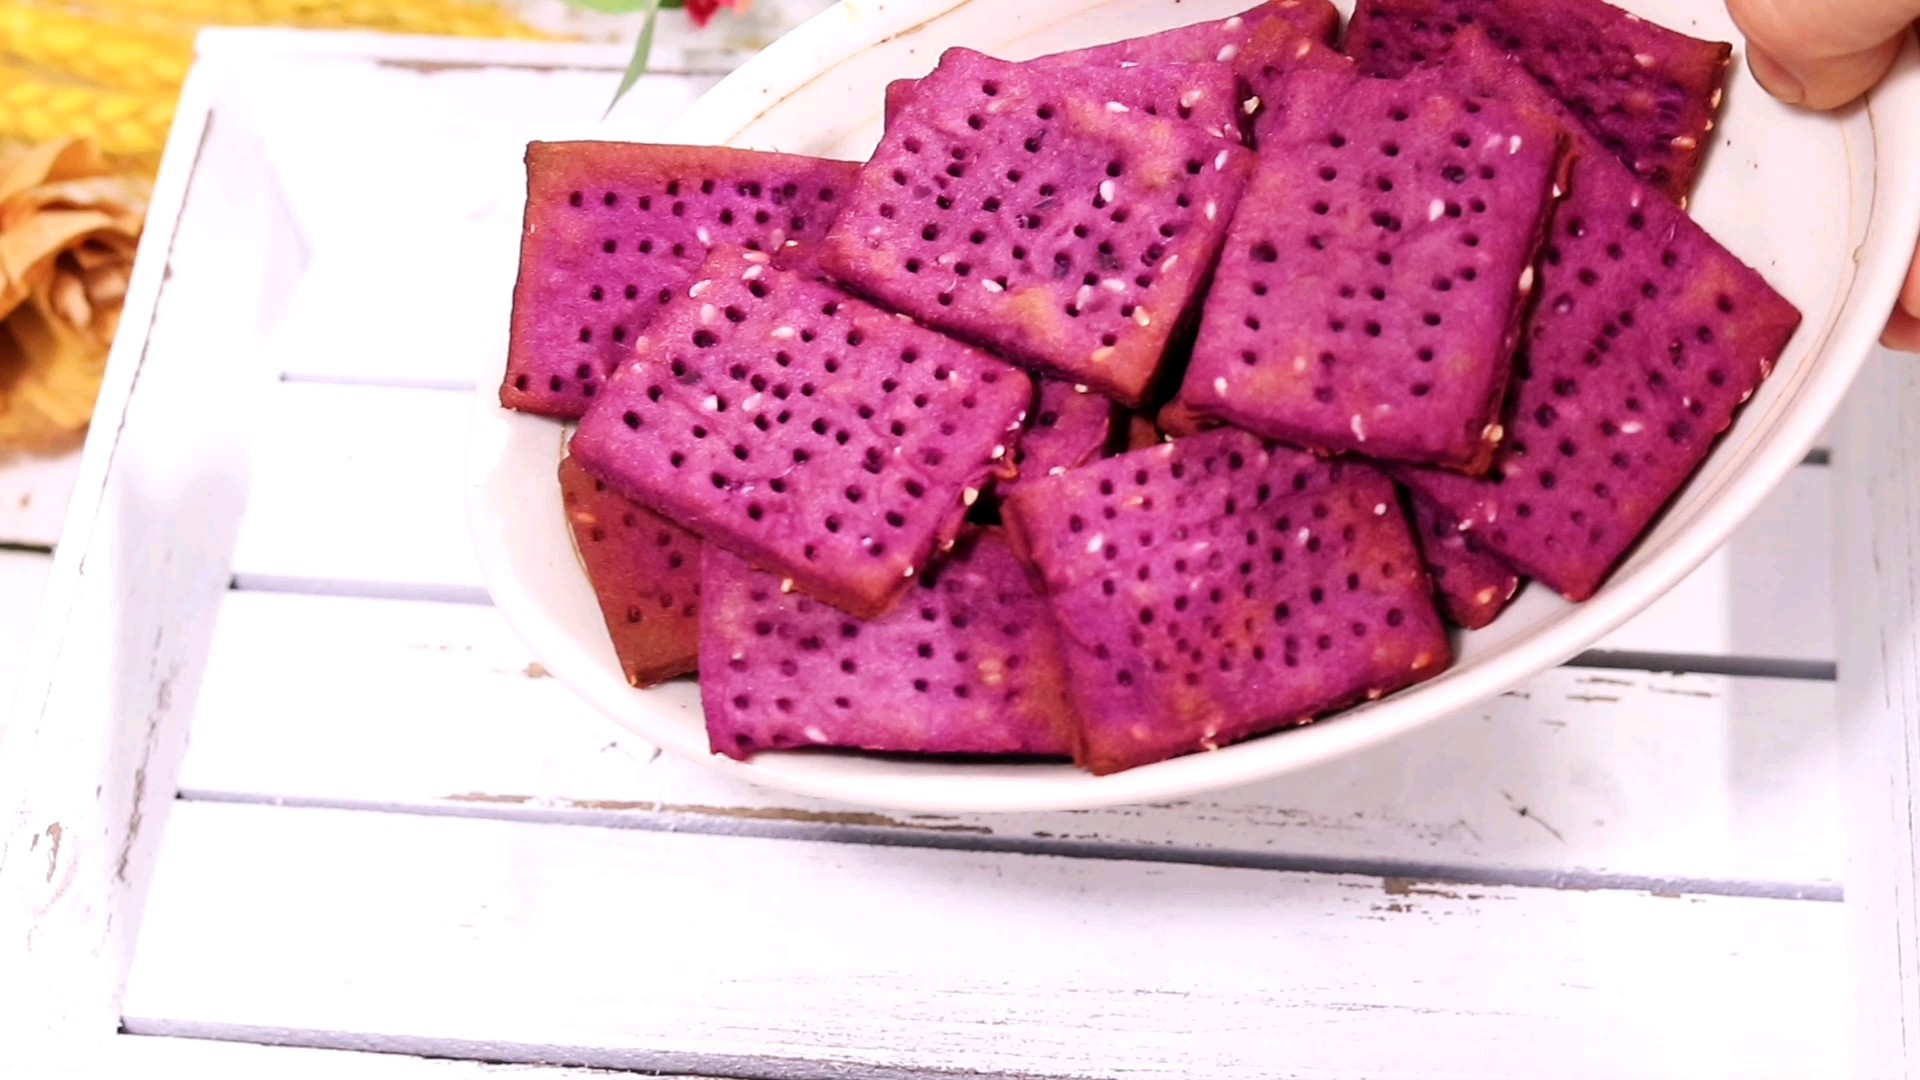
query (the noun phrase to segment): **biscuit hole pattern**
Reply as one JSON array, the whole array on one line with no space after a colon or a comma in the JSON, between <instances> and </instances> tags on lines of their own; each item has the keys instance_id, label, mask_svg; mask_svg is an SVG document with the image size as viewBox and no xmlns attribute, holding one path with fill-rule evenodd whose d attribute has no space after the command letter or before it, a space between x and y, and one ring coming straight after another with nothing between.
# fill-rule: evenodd
<instances>
[{"instance_id":1,"label":"biscuit hole pattern","mask_svg":"<svg viewBox=\"0 0 1920 1080\"><path fill-rule=\"evenodd\" d=\"M916 536L948 510L927 485L964 472L1006 421L985 418L985 403L1005 400L999 371L979 370L958 378L979 364L975 353L861 306L827 298L825 286L782 284L767 298L754 297L738 277L719 281L677 317L699 324L705 307L727 313L681 337L666 366L674 376L634 385L622 402L625 429L660 433L669 467L702 478L720 512L738 527L763 532L762 522L784 521L820 563L902 557L901 536ZM827 396L821 386L855 391Z\"/></svg>"},{"instance_id":2,"label":"biscuit hole pattern","mask_svg":"<svg viewBox=\"0 0 1920 1080\"><path fill-rule=\"evenodd\" d=\"M1113 547L1102 540L1093 590L1112 614L1102 622L1115 630L1094 648L1099 680L1123 689L1141 685L1219 689L1222 702L1255 671L1298 666L1311 653L1332 653L1356 667L1364 667L1379 635L1398 630L1407 623L1410 576L1406 567L1376 558L1375 532L1382 527L1372 505L1360 506L1350 491L1341 496L1309 502L1299 498L1257 502L1263 509L1181 527L1185 535L1158 546L1143 534L1139 544L1109 558Z\"/></svg>"},{"instance_id":3,"label":"biscuit hole pattern","mask_svg":"<svg viewBox=\"0 0 1920 1080\"><path fill-rule=\"evenodd\" d=\"M994 318L1011 299L1039 289L1072 321L1072 333L1087 356L1143 334L1164 334L1160 286L1188 246L1186 234L1225 217L1210 177L1216 174L1214 157L1188 159L1172 184L1157 188L1134 182L1134 149L1071 133L1056 102L1022 98L1005 86L996 100L971 83L977 97L947 104L956 122L951 128L900 131L883 145L885 204L897 208L886 226L886 243L900 279L923 304L961 320ZM964 177L950 175L949 160L968 164ZM981 116L979 127L957 120Z\"/></svg>"},{"instance_id":4,"label":"biscuit hole pattern","mask_svg":"<svg viewBox=\"0 0 1920 1080\"><path fill-rule=\"evenodd\" d=\"M1245 366L1288 365L1290 375L1312 379L1311 402L1331 410L1347 410L1346 379L1381 362L1406 364L1405 401L1433 400L1436 381L1423 367L1446 349L1453 315L1511 301L1512 282L1481 274L1478 263L1495 227L1477 219L1490 212L1501 171L1514 152L1512 137L1468 113L1436 131L1397 127L1414 109L1409 101L1388 101L1375 113L1384 121L1359 134L1349 126L1329 126L1304 145L1326 147L1305 169L1295 195L1268 226L1228 253L1251 264L1242 279L1244 308L1236 314L1220 355L1239 358ZM1329 291L1306 333L1321 332L1308 349L1273 350L1265 339L1283 325L1298 335L1299 305L1276 302L1274 296L1291 299L1262 273L1284 253L1290 263L1317 268ZM1334 364L1312 365L1316 354L1331 359L1358 349L1370 363L1336 370ZM1357 259L1349 239L1358 225L1367 246ZM1451 244L1457 253L1434 252ZM1417 291L1426 300L1405 300Z\"/></svg>"},{"instance_id":5,"label":"biscuit hole pattern","mask_svg":"<svg viewBox=\"0 0 1920 1080\"><path fill-rule=\"evenodd\" d=\"M540 387L549 396L592 398L603 388L604 375L625 353L625 346L654 316L654 312L687 285L711 245L728 243L766 252L821 234L830 214L838 209L835 189L819 182L778 176L752 178L701 177L568 191L561 214L570 229L578 228L594 276L583 286L571 276L573 295L548 297L543 303L545 340L540 348L542 372L516 371L510 383L523 394ZM589 375L579 375L581 365L589 366Z\"/></svg>"},{"instance_id":6,"label":"biscuit hole pattern","mask_svg":"<svg viewBox=\"0 0 1920 1080\"><path fill-rule=\"evenodd\" d=\"M1560 227L1543 260L1541 308L1533 315L1537 334L1548 334L1560 346L1547 363L1540 356L1516 365L1516 412L1497 466L1513 500L1494 534L1505 541L1522 529L1536 542L1569 549L1613 543L1624 500L1646 501L1634 481L1696 451L1709 434L1725 426L1756 373L1736 367L1721 340L1740 312L1734 296L1692 289L1698 270L1676 249L1639 244L1636 233L1667 234L1666 215L1680 212L1668 206L1595 206L1590 199Z\"/></svg>"},{"instance_id":7,"label":"biscuit hole pattern","mask_svg":"<svg viewBox=\"0 0 1920 1080\"><path fill-rule=\"evenodd\" d=\"M716 696L729 711L727 721L760 736L742 734L741 749L772 748L834 742L836 725L875 707L876 698L887 705L927 710L1018 709L1032 698L1033 654L1043 646L1036 627L1043 624L1036 601L1020 582L991 589L979 584L984 575L947 573L952 563L921 576L896 615L877 622L862 622L798 593L784 593L763 574L729 582L721 603L746 613L744 631L728 644L735 655L720 675L728 691ZM877 691L872 680L875 669L898 674Z\"/></svg>"},{"instance_id":8,"label":"biscuit hole pattern","mask_svg":"<svg viewBox=\"0 0 1920 1080\"><path fill-rule=\"evenodd\" d=\"M1666 186L1697 150L1703 133L1688 126L1697 121L1702 88L1685 86L1660 66L1646 67L1637 54L1645 46L1631 33L1617 37L1594 33L1582 22L1531 25L1525 40L1505 26L1489 26L1496 43L1509 51L1526 50L1552 57L1562 74L1539 80L1592 130L1611 154L1632 164L1635 171L1654 186ZM1445 52L1448 40L1473 18L1437 19L1375 10L1377 20L1394 28L1375 35L1369 44L1376 64L1399 72ZM1622 101L1635 101L1634 107L1621 108Z\"/></svg>"}]
</instances>

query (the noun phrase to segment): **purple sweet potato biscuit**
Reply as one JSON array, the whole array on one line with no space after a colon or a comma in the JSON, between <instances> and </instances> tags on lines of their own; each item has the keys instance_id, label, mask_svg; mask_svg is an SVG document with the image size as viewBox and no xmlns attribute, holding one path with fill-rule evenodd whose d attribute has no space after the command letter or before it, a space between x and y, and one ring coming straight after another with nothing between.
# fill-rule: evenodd
<instances>
[{"instance_id":1,"label":"purple sweet potato biscuit","mask_svg":"<svg viewBox=\"0 0 1920 1080\"><path fill-rule=\"evenodd\" d=\"M1050 81L1071 76L1078 84L1079 93L1093 101L1117 101L1131 110L1151 116L1183 120L1195 124L1211 136L1242 142L1242 97L1233 70L1225 65L1211 64L1166 64L1128 67L1098 66L1081 69L1051 68ZM919 91L919 83L902 80L889 84L886 97L887 121L889 128Z\"/></svg>"},{"instance_id":2,"label":"purple sweet potato biscuit","mask_svg":"<svg viewBox=\"0 0 1920 1080\"><path fill-rule=\"evenodd\" d=\"M1492 623L1516 595L1521 580L1509 565L1480 549L1452 517L1418 497L1408 497L1410 518L1424 559L1436 589L1442 611L1450 620L1468 630L1480 629Z\"/></svg>"},{"instance_id":3,"label":"purple sweet potato biscuit","mask_svg":"<svg viewBox=\"0 0 1920 1080\"><path fill-rule=\"evenodd\" d=\"M1066 694L1058 638L1025 569L996 532L969 534L887 614L866 622L798 593L782 592L780 577L755 570L724 551L709 555L705 563L701 691L713 752L743 759L760 750L827 746L900 753L1068 756L1076 724Z\"/></svg>"},{"instance_id":4,"label":"purple sweet potato biscuit","mask_svg":"<svg viewBox=\"0 0 1920 1080\"><path fill-rule=\"evenodd\" d=\"M715 251L636 343L636 360L594 400L570 446L588 472L641 503L832 604L864 616L884 612L959 528L967 504L1012 447L1031 398L1031 382L1017 369L812 279L769 267L766 254L728 247Z\"/></svg>"},{"instance_id":5,"label":"purple sweet potato biscuit","mask_svg":"<svg viewBox=\"0 0 1920 1080\"><path fill-rule=\"evenodd\" d=\"M1049 374L1093 387L1131 406L1143 400L1214 259L1252 159L1250 152L1178 120L1149 116L1107 97L1087 95L1094 69L1047 70L1010 64L958 49L949 51L886 134L828 239L822 262L830 274L931 326L986 345ZM1099 74L1117 79L1151 72L1150 68L1114 69Z\"/></svg>"},{"instance_id":6,"label":"purple sweet potato biscuit","mask_svg":"<svg viewBox=\"0 0 1920 1080\"><path fill-rule=\"evenodd\" d=\"M694 670L698 647L701 543L696 536L609 490L605 484L594 479L569 457L561 462L559 480L570 527L590 583L601 607L617 657L630 683L645 688Z\"/></svg>"},{"instance_id":7,"label":"purple sweet potato biscuit","mask_svg":"<svg viewBox=\"0 0 1920 1080\"><path fill-rule=\"evenodd\" d=\"M1002 498L1035 479L1064 472L1102 456L1112 440L1118 411L1111 401L1085 387L1053 379L1039 379L1035 407L1029 414L1028 425L1012 458L1018 474L997 486L997 492Z\"/></svg>"},{"instance_id":8,"label":"purple sweet potato biscuit","mask_svg":"<svg viewBox=\"0 0 1920 1080\"><path fill-rule=\"evenodd\" d=\"M1298 75L1304 72L1338 75L1351 75L1359 71L1352 59L1331 46L1315 40L1297 38L1270 48L1256 48L1247 63L1241 65L1249 98L1244 107L1252 113L1252 132L1256 146L1269 137L1272 130L1284 122L1292 95L1288 85Z\"/></svg>"},{"instance_id":9,"label":"purple sweet potato biscuit","mask_svg":"<svg viewBox=\"0 0 1920 1080\"><path fill-rule=\"evenodd\" d=\"M1291 80L1287 115L1262 141L1260 163L1225 245L1180 399L1193 412L1319 452L1354 452L1381 459L1484 472L1500 436L1498 415L1556 183L1564 140L1555 121L1544 115L1468 98L1425 73L1398 83L1326 71L1303 71Z\"/></svg>"},{"instance_id":10,"label":"purple sweet potato biscuit","mask_svg":"<svg viewBox=\"0 0 1920 1080\"><path fill-rule=\"evenodd\" d=\"M1234 16L1106 44L1039 57L1027 63L1039 67L1095 67L1221 64L1244 80L1262 66L1270 67L1302 41L1330 48L1339 24L1338 11L1326 0L1274 0ZM919 80L901 79L887 84L885 114L889 124L905 103Z\"/></svg>"},{"instance_id":11,"label":"purple sweet potato biscuit","mask_svg":"<svg viewBox=\"0 0 1920 1080\"><path fill-rule=\"evenodd\" d=\"M712 244L735 244L781 254L795 265L807 261L806 242L822 236L853 182L855 163L733 149L599 142L533 143L527 148L528 195L507 362L499 399L505 407L566 419L582 415L618 361L629 355L633 341L675 290L685 286Z\"/></svg>"},{"instance_id":12,"label":"purple sweet potato biscuit","mask_svg":"<svg viewBox=\"0 0 1920 1080\"><path fill-rule=\"evenodd\" d=\"M1478 26L1523 64L1541 85L1565 103L1608 151L1672 199L1683 201L1690 190L1721 99L1731 54L1729 44L1699 40L1640 19L1598 0L1360 0L1348 34L1348 50L1370 74L1398 76L1444 53L1463 27Z\"/></svg>"},{"instance_id":13,"label":"purple sweet potato biscuit","mask_svg":"<svg viewBox=\"0 0 1920 1080\"><path fill-rule=\"evenodd\" d=\"M1418 494L1469 526L1477 544L1575 601L1589 598L1700 463L1771 369L1801 321L1797 309L1653 188L1595 147L1587 147L1574 168L1539 270L1538 298L1516 367L1505 441L1487 477L1475 479L1423 469L1401 470L1402 480ZM1461 34L1446 67L1473 90L1512 102L1547 96L1523 71L1476 35Z\"/></svg>"},{"instance_id":14,"label":"purple sweet potato biscuit","mask_svg":"<svg viewBox=\"0 0 1920 1080\"><path fill-rule=\"evenodd\" d=\"M1108 773L1245 739L1410 685L1442 671L1451 656L1430 585L1391 482L1364 464L1322 462L1300 452L1269 447L1241 433L1223 430L1128 454L1027 487L1008 502L1005 513L1041 574L1065 653L1070 693L1082 720L1078 762L1096 773Z\"/></svg>"},{"instance_id":15,"label":"purple sweet potato biscuit","mask_svg":"<svg viewBox=\"0 0 1920 1080\"><path fill-rule=\"evenodd\" d=\"M1032 484L1007 502L1005 518L1011 542L1022 555L1041 567L1060 567L1059 574L1094 573L1099 566L1076 561L1094 535L1104 538L1096 550L1122 551L1120 544L1106 545L1107 534L1118 536L1142 529L1175 529L1260 508L1279 494L1317 492L1330 474L1309 456L1283 450L1277 458L1263 440L1236 429L1220 429L1148 448L1146 457L1139 450ZM1253 480L1249 493L1241 491L1247 469L1275 470L1292 467L1278 482L1265 476ZM1134 462L1133 471L1121 473L1115 461ZM1077 579L1057 577L1055 587L1077 583Z\"/></svg>"},{"instance_id":16,"label":"purple sweet potato biscuit","mask_svg":"<svg viewBox=\"0 0 1920 1080\"><path fill-rule=\"evenodd\" d=\"M885 124L889 125L911 98L919 81L915 79L897 79L889 82L884 90L884 108L883 115Z\"/></svg>"}]
</instances>

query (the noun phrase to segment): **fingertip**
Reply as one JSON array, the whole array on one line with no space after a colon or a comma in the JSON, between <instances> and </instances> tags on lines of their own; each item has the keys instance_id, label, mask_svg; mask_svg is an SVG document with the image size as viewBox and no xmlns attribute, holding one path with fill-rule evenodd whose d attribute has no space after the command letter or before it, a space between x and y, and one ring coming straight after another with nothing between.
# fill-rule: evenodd
<instances>
[{"instance_id":1,"label":"fingertip","mask_svg":"<svg viewBox=\"0 0 1920 1080\"><path fill-rule=\"evenodd\" d=\"M1904 36L1891 39L1880 45L1847 55L1818 61L1795 72L1801 88L1800 106L1816 110L1832 110L1851 104L1882 80L1896 61L1905 42Z\"/></svg>"},{"instance_id":2,"label":"fingertip","mask_svg":"<svg viewBox=\"0 0 1920 1080\"><path fill-rule=\"evenodd\" d=\"M1757 45L1749 44L1748 53L1748 67L1759 84L1773 96L1787 105L1801 105L1806 99L1806 89L1799 77L1789 68Z\"/></svg>"},{"instance_id":3,"label":"fingertip","mask_svg":"<svg viewBox=\"0 0 1920 1080\"><path fill-rule=\"evenodd\" d=\"M1920 318L1903 310L1894 313L1881 340L1885 347L1895 351L1920 354Z\"/></svg>"},{"instance_id":4,"label":"fingertip","mask_svg":"<svg viewBox=\"0 0 1920 1080\"><path fill-rule=\"evenodd\" d=\"M1908 29L1920 13L1920 0L1727 0L1728 11L1746 41L1747 64L1756 81L1782 102L1817 110L1831 110L1855 101L1886 75L1909 37Z\"/></svg>"}]
</instances>

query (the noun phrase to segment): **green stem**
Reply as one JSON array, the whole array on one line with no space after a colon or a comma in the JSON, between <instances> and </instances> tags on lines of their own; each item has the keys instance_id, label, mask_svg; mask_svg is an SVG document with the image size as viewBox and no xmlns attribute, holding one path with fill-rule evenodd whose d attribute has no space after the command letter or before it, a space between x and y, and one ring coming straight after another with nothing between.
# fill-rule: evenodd
<instances>
[{"instance_id":1,"label":"green stem","mask_svg":"<svg viewBox=\"0 0 1920 1080\"><path fill-rule=\"evenodd\" d=\"M659 11L669 0L637 0L640 9L645 11L645 20L635 44L634 51L621 81L608 106L605 118L645 72L653 42ZM601 2L605 0L568 0L574 3Z\"/></svg>"}]
</instances>

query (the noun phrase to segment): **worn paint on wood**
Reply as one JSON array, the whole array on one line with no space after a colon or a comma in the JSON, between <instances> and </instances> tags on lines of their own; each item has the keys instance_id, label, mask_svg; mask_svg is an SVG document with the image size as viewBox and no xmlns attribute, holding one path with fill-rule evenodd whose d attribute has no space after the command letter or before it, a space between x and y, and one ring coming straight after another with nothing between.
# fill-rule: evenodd
<instances>
[{"instance_id":1,"label":"worn paint on wood","mask_svg":"<svg viewBox=\"0 0 1920 1080\"><path fill-rule=\"evenodd\" d=\"M575 1062L729 1075L892 1076L940 1072L1177 1080L1366 1075L1448 1077L1824 1075L1842 1011L1839 905L1720 897L1659 898L1609 891L1445 887L1330 875L736 838L364 812L186 803L177 810L126 1005L132 1031L218 1035L270 1030L372 1033L414 1053L444 1047L516 1060L533 1047L568 1046ZM250 852L246 874L230 870L236 851Z\"/></svg>"},{"instance_id":2,"label":"worn paint on wood","mask_svg":"<svg viewBox=\"0 0 1920 1080\"><path fill-rule=\"evenodd\" d=\"M1854 1076L1920 1077L1920 862L1920 826L1916 825L1915 805L1920 796L1920 629L1914 624L1920 603L1920 442L1914 420L1920 413L1920 370L1909 357L1883 354L1871 362L1843 415L1836 455L1840 517L1851 526L1842 532L1835 555L1841 587L1840 728L1846 791L1844 828L1855 975Z\"/></svg>"},{"instance_id":3,"label":"worn paint on wood","mask_svg":"<svg viewBox=\"0 0 1920 1080\"><path fill-rule=\"evenodd\" d=\"M1712 890L1831 895L1839 870L1830 683L1561 669L1432 727L1344 760L1252 787L1175 805L1036 815L963 817L839 816L833 803L761 791L667 756L612 725L541 671L491 607L244 592L226 597L210 658L210 675L181 782L189 797L383 806L724 832L877 831L913 842L955 843L952 825L990 832L993 843L1223 862L1423 868L1491 880L1687 880Z\"/></svg>"}]
</instances>

